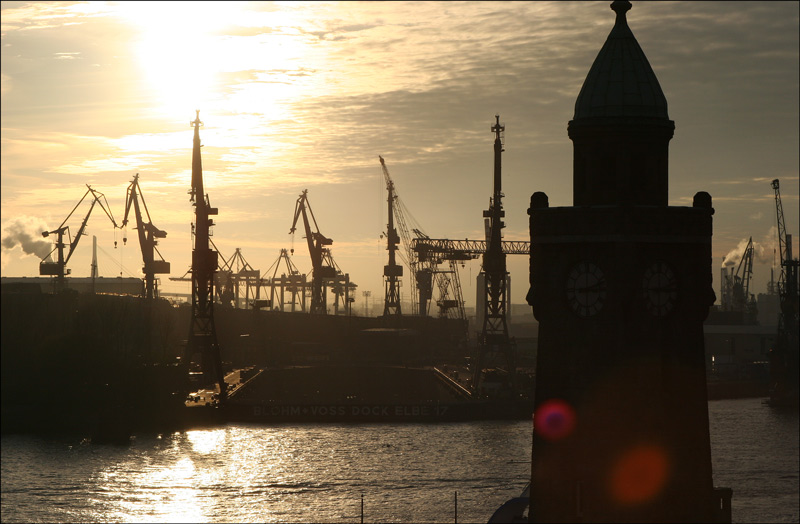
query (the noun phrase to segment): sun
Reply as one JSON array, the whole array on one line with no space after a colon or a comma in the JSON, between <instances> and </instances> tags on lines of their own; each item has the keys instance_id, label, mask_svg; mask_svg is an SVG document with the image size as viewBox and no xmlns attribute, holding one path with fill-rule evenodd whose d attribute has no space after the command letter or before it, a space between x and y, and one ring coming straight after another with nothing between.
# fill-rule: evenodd
<instances>
[{"instance_id":1,"label":"sun","mask_svg":"<svg viewBox=\"0 0 800 524\"><path fill-rule=\"evenodd\" d=\"M269 9L255 9L246 2L121 2L117 8L125 21L137 30L132 45L142 76L143 96L150 97L148 104L152 111L159 113L193 115L195 109L210 108L233 115L245 112L262 115L271 121L285 116L284 102L300 97L304 88L296 72L308 67L309 36L297 28L305 23L291 6L274 5Z\"/></svg>"},{"instance_id":2,"label":"sun","mask_svg":"<svg viewBox=\"0 0 800 524\"><path fill-rule=\"evenodd\" d=\"M155 105L170 108L170 112L182 109L205 107L219 95L215 83L219 74L223 71L226 63L224 40L224 29L238 24L246 15L244 2L227 2L223 4L214 2L123 2L119 4L120 13L127 22L138 29L138 35L132 43L139 67L142 72L144 88L155 98Z\"/></svg>"}]
</instances>

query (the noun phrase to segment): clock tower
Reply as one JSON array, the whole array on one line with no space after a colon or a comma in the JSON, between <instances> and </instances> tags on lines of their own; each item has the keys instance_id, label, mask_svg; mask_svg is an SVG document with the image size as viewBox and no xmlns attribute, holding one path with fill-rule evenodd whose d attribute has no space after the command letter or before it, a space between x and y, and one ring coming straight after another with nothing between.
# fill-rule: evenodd
<instances>
[{"instance_id":1,"label":"clock tower","mask_svg":"<svg viewBox=\"0 0 800 524\"><path fill-rule=\"evenodd\" d=\"M703 322L713 302L711 244L713 207L709 193L697 192L690 207L668 206L668 147L676 125L668 116L666 99L653 70L625 20L630 2L613 1L616 22L590 70L577 99L567 133L573 142L573 207L550 207L547 194L534 192L529 210L531 242L529 303L539 324L530 510L531 522L615 521L620 522L730 522L730 491L713 488L704 355Z\"/></svg>"}]
</instances>

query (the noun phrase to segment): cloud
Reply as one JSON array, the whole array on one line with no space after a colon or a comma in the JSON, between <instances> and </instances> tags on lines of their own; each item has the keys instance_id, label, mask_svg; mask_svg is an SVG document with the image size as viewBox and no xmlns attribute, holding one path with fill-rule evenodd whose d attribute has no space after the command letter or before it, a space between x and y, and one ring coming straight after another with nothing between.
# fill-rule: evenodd
<instances>
[{"instance_id":1,"label":"cloud","mask_svg":"<svg viewBox=\"0 0 800 524\"><path fill-rule=\"evenodd\" d=\"M81 52L58 52L54 54L54 59L59 60L69 60L82 59Z\"/></svg>"},{"instance_id":2,"label":"cloud","mask_svg":"<svg viewBox=\"0 0 800 524\"><path fill-rule=\"evenodd\" d=\"M528 197L533 190L547 191L553 205L570 205L572 146L565 131L584 77L611 29L614 17L606 2L328 3L253 3L230 6L208 3L186 20L184 3L3 3L2 93L2 199L4 216L37 215L58 224L75 203L86 182L107 193L113 205L122 200L126 184L137 170L155 223L171 232L162 246L175 267L188 265L192 211L187 195L191 158L191 129L186 125L200 107L206 188L220 212L216 237L221 248L246 247L257 267L257 256L270 261L289 240L288 229L296 194L308 188L325 233L336 239L335 256L358 264L353 252L372 260L371 244L385 224L385 191L377 156L382 153L402 198L433 237L479 238L483 235L481 215L491 193L492 125L496 112L507 126L503 176L508 239L526 238ZM797 3L714 3L654 2L635 4L627 18L662 84L678 129L670 147L670 202L690 206L694 192L709 188L716 206L714 256L733 251L743 234L767 229L776 212L769 180L780 177L788 229L796 230L798 109L797 96ZM187 94L205 72L212 90L200 106ZM360 280L371 278L379 284L386 246L375 245L377 272L351 273ZM192 46L175 45L175 24ZM73 266L85 268L78 251ZM347 243L365 239L363 248Z\"/></svg>"},{"instance_id":3,"label":"cloud","mask_svg":"<svg viewBox=\"0 0 800 524\"><path fill-rule=\"evenodd\" d=\"M76 3L58 2L54 3L48 2L28 2L16 7L3 8L2 24L0 29L4 33L17 30L41 30L79 24L91 18L109 14L108 5L104 2L84 2Z\"/></svg>"},{"instance_id":4,"label":"cloud","mask_svg":"<svg viewBox=\"0 0 800 524\"><path fill-rule=\"evenodd\" d=\"M10 76L4 73L0 74L0 95L5 95L12 90L12 81Z\"/></svg>"}]
</instances>

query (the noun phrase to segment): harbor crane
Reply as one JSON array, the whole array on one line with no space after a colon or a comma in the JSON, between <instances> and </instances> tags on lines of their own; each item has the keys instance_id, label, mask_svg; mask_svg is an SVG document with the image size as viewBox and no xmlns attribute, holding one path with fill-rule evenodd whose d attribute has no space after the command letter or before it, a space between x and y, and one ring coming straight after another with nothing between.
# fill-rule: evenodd
<instances>
[{"instance_id":1,"label":"harbor crane","mask_svg":"<svg viewBox=\"0 0 800 524\"><path fill-rule=\"evenodd\" d=\"M110 211L105 195L95 190L87 184L87 191L64 220L59 227L51 231L42 232L42 236L46 238L51 235L57 235L54 249L39 263L39 275L56 276L55 286L57 292L63 291L66 286L65 278L71 271L66 266L73 254L86 228L90 216L96 204L99 204L116 229L117 225ZM66 223L81 204L91 193L91 205L74 239L70 238L69 228ZM65 235L70 239L69 250L65 255L64 251L67 245L64 240ZM57 259L53 262L51 256L53 251L57 251Z\"/></svg>"},{"instance_id":2,"label":"harbor crane","mask_svg":"<svg viewBox=\"0 0 800 524\"><path fill-rule=\"evenodd\" d=\"M384 266L385 291L384 310L383 315L386 317L394 315L398 316L402 314L400 296L400 278L403 274L403 267L396 263L395 251L396 253L400 239L397 230L394 226L394 213L393 209L397 207L395 203L396 196L394 188L394 184L390 177L383 158L379 155L380 162L385 176L388 194L388 220L386 236L387 240L387 249L389 252L389 259L388 264ZM405 227L404 219L402 227Z\"/></svg>"},{"instance_id":3,"label":"harbor crane","mask_svg":"<svg viewBox=\"0 0 800 524\"><path fill-rule=\"evenodd\" d=\"M301 311L305 312L306 306L305 299L306 295L305 291L307 286L306 275L301 273L289 256L289 250L281 248L278 259L267 269L267 274L272 270L272 276L266 281L270 288L270 297L267 301L268 306L274 310L285 311L286 301L286 291L290 293L291 312L295 312L298 303ZM278 276L278 272L282 262L285 268L285 272Z\"/></svg>"},{"instance_id":4,"label":"harbor crane","mask_svg":"<svg viewBox=\"0 0 800 524\"><path fill-rule=\"evenodd\" d=\"M722 292L721 303L723 310L734 311L744 311L750 320L754 321L757 314L757 307L755 299L749 292L749 287L752 276L752 271L754 251L754 247L752 237L750 237L735 272L731 266L730 271L724 266L722 270Z\"/></svg>"},{"instance_id":5,"label":"harbor crane","mask_svg":"<svg viewBox=\"0 0 800 524\"><path fill-rule=\"evenodd\" d=\"M417 238L412 241L412 248L418 255L421 261L447 255L461 257L465 260L477 258L485 253L488 245L485 240L461 240L421 238ZM500 242L503 253L515 255L530 255L530 241L508 241L504 240Z\"/></svg>"},{"instance_id":6,"label":"harbor crane","mask_svg":"<svg viewBox=\"0 0 800 524\"><path fill-rule=\"evenodd\" d=\"M230 305L238 309L241 305L241 290L244 286L244 304L245 308L254 304L260 300L260 287L261 275L260 270L254 269L245 259L240 248L235 248L233 255L227 259L221 256L222 262L217 280L218 298L221 304ZM211 241L212 246L221 254L215 243Z\"/></svg>"},{"instance_id":7,"label":"harbor crane","mask_svg":"<svg viewBox=\"0 0 800 524\"><path fill-rule=\"evenodd\" d=\"M167 232L160 229L153 225L139 183L139 174L137 173L128 188L126 195L126 205L123 219L120 228L125 228L128 222L129 212L133 207L136 224L136 228L143 260L143 272L145 276L145 298L150 299L157 297L157 289L156 274L170 274L170 263L165 261L157 249L158 239L167 237ZM123 236L123 245L127 243L127 236ZM147 219L145 223L142 211L142 207ZM154 259L157 252L161 260Z\"/></svg>"},{"instance_id":8,"label":"harbor crane","mask_svg":"<svg viewBox=\"0 0 800 524\"><path fill-rule=\"evenodd\" d=\"M781 199L779 178L771 182L775 197L779 247L780 267L780 275L778 285L779 294L783 295L790 292L797 293L797 273L798 261L793 256L792 236L787 233Z\"/></svg>"},{"instance_id":9,"label":"harbor crane","mask_svg":"<svg viewBox=\"0 0 800 524\"><path fill-rule=\"evenodd\" d=\"M386 281L385 315L394 311L399 314L399 279L402 274L402 266L397 265L394 258L398 243L403 244L404 250L397 253L408 267L414 284L410 286L412 298L412 315L420 315L427 316L432 293L434 279L440 292L439 302L440 316L447 317L450 311L456 311L458 319L466 320L463 310L463 301L458 293L456 302L460 301L461 307L455 307L454 301L447 299L448 290L461 291L458 282L451 282L448 273L458 277L454 269L450 271L441 271L436 268L434 260L419 260L412 246L413 241L407 224L405 207L397 192L384 159L379 155L382 170L389 193L389 224L387 234L387 248L390 252L389 263L384 270ZM412 230L417 238L429 238L418 227ZM393 228L396 221L397 229Z\"/></svg>"},{"instance_id":10,"label":"harbor crane","mask_svg":"<svg viewBox=\"0 0 800 524\"><path fill-rule=\"evenodd\" d=\"M217 302L224 305L231 305L235 308L239 308L241 304L241 286L245 286L245 307L252 306L257 303L259 307L263 307L263 302L259 298L259 291L261 283L260 271L253 269L243 256L240 248L236 248L234 254L227 260L211 238L209 238L209 242L217 254L217 259L222 261L214 275L215 291L214 295ZM191 267L180 277L170 277L169 281L180 281L191 282L192 278L186 276L192 273Z\"/></svg>"},{"instance_id":11,"label":"harbor crane","mask_svg":"<svg viewBox=\"0 0 800 524\"><path fill-rule=\"evenodd\" d=\"M437 304L440 318L456 318L464 322L465 330L465 340L469 339L465 309L458 269L458 263L463 264L467 260L477 258L478 254L469 254L450 251L441 251L433 255L429 252L423 253L417 250L418 244L432 239L418 229L413 229L417 237L411 241L410 248L418 265L421 269L417 271L417 284L420 290L420 308L426 308L427 302L432 298L432 282L435 280L439 293ZM439 265L446 261L449 263L449 269L443 270L439 269ZM453 298L450 298L452 292Z\"/></svg>"},{"instance_id":12,"label":"harbor crane","mask_svg":"<svg viewBox=\"0 0 800 524\"><path fill-rule=\"evenodd\" d=\"M349 280L349 273L343 273L341 269L333 258L332 251L328 248L322 248L323 267L327 266L333 268L334 272L333 276L325 277L323 281L323 285L330 285L334 298L334 315L344 314L349 315L351 311L352 304L355 300L354 296L357 285Z\"/></svg>"},{"instance_id":13,"label":"harbor crane","mask_svg":"<svg viewBox=\"0 0 800 524\"><path fill-rule=\"evenodd\" d=\"M787 233L781 200L779 179L775 179L771 183L775 196L781 269L778 284L780 311L777 336L770 354L770 372L771 376L770 393L770 403L774 405L790 405L797 406L799 394L798 373L799 364L798 355L798 347L800 347L800 296L798 292L798 269L800 269L800 261L792 255L792 236Z\"/></svg>"},{"instance_id":14,"label":"harbor crane","mask_svg":"<svg viewBox=\"0 0 800 524\"><path fill-rule=\"evenodd\" d=\"M493 192L488 210L484 211L483 215L488 224L487 243L482 262L484 274L484 293L483 324L478 337L478 352L473 381L475 390L480 396L484 383L483 366L495 360L500 355L505 357L507 378L501 381L500 387L513 391L515 386L516 365L514 344L509 335L507 321L507 291L508 273L506 263L506 255L503 250L501 229L505 227L503 220L505 213L502 206L501 173L501 155L504 150L504 126L500 124L499 115L496 115L496 123L490 129L495 134L494 149Z\"/></svg>"},{"instance_id":15,"label":"harbor crane","mask_svg":"<svg viewBox=\"0 0 800 524\"><path fill-rule=\"evenodd\" d=\"M210 206L208 195L204 192L202 167L201 148L199 129L202 123L199 119L199 109L196 118L191 124L194 129L190 199L195 208L194 243L192 254L192 314L185 357L186 362L191 362L194 355L201 354L201 367L204 385L216 382L219 389L219 402L224 403L227 399L227 388L222 367L220 348L218 343L214 318L214 277L218 267L218 252L209 248L210 228L215 224L210 217L218 214L218 209Z\"/></svg>"},{"instance_id":16,"label":"harbor crane","mask_svg":"<svg viewBox=\"0 0 800 524\"><path fill-rule=\"evenodd\" d=\"M336 278L336 270L333 266L324 264L323 255L323 248L333 243L332 239L326 237L320 233L316 220L307 199L307 190L303 190L296 203L293 222L289 232L292 236L296 230L297 221L302 216L308 247L312 262L312 290L310 312L317 314L326 314L326 301L324 283L324 278ZM316 231L312 232L308 216L310 213ZM295 249L291 248L292 255Z\"/></svg>"},{"instance_id":17,"label":"harbor crane","mask_svg":"<svg viewBox=\"0 0 800 524\"><path fill-rule=\"evenodd\" d=\"M487 240L459 240L420 238L414 239L412 247L419 261L444 259L466 260L482 256L483 283L482 321L478 339L478 351L473 379L474 394L483 396L482 390L489 394L490 388L483 383L492 368L497 368L500 360L505 358L505 368L502 373L494 373L501 383L498 387L513 391L515 386L516 362L514 342L509 336L507 321L509 289L505 255L512 254L530 255L530 241L503 241L501 231L504 226L503 219L505 213L502 207L501 168L501 154L504 150L503 141L504 126L500 124L498 114L491 130L495 134L494 151L494 186L489 209L483 212L487 225Z\"/></svg>"},{"instance_id":18,"label":"harbor crane","mask_svg":"<svg viewBox=\"0 0 800 524\"><path fill-rule=\"evenodd\" d=\"M472 240L434 239L421 236L412 240L412 248L421 264L431 263L434 268L444 261L449 261L451 270L455 274L453 279L455 299L443 305L456 308L460 307L463 311L463 300L460 285L458 278L457 263L479 258L487 252L487 240ZM530 255L530 241L523 241L502 240L501 244L503 253L507 255ZM483 304L478 305L486 308L485 299Z\"/></svg>"}]
</instances>

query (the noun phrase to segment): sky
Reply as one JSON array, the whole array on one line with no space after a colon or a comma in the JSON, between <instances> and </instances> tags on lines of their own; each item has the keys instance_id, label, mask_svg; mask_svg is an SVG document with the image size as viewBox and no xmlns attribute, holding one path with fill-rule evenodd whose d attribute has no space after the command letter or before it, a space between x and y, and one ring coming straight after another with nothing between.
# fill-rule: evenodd
<instances>
[{"instance_id":1,"label":"sky","mask_svg":"<svg viewBox=\"0 0 800 524\"><path fill-rule=\"evenodd\" d=\"M38 262L54 245L39 233L59 227L90 187L104 194L116 222L122 222L127 187L136 173L154 225L169 233L157 246L176 278L187 274L191 260L193 208L189 200L193 130L189 124L199 108L205 185L212 206L218 208L212 239L226 260L239 248L250 266L271 277L281 249L295 249L292 259L301 272L309 272L312 264L302 234L289 235L297 199L304 189L321 233L332 240L332 259L358 286L356 308L362 308L369 290L373 309L383 309L387 191L378 156L384 158L409 223L433 238L484 239L483 217L491 195L495 114L505 126L503 181L506 240L529 240L527 208L533 191L547 192L551 206L572 206L572 144L566 132L581 85L615 21L607 2L3 2L1 13L2 143L0 207L2 212L2 276L38 276ZM723 258L735 263L749 237L756 243L752 292L764 292L773 266L777 223L772 179L779 179L786 229L798 239L800 92L800 2L666 2L634 2L627 20L663 88L676 129L670 144L669 204L689 207L696 191L709 191L715 207L712 270L717 295ZM69 265L73 276L90 276L92 237L96 235L101 276L141 276L141 257L134 229L119 230L95 207ZM524 304L528 286L528 256L508 256L512 303ZM459 270L467 306L474 305L480 261L472 261ZM74 236L89 209L89 198L65 221ZM190 293L189 285L162 277L161 291ZM404 276L402 298L410 299L410 284Z\"/></svg>"}]
</instances>

